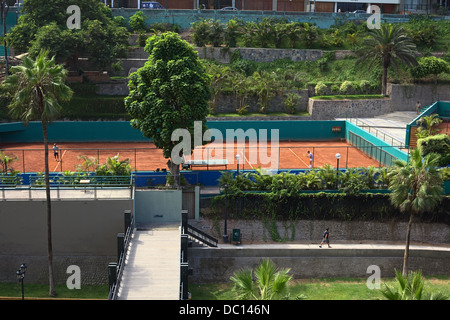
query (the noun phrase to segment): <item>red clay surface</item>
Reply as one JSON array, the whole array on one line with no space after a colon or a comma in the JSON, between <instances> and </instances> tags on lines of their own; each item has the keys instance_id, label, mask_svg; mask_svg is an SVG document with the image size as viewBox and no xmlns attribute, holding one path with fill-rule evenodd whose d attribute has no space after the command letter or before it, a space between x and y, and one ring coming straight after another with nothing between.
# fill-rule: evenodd
<instances>
[{"instance_id":1,"label":"red clay surface","mask_svg":"<svg viewBox=\"0 0 450 320\"><path fill-rule=\"evenodd\" d=\"M240 154L239 169L268 168L291 169L301 169L308 168L309 162L308 149L314 154L314 169L328 164L336 168L336 153L340 153L339 168L365 167L372 166L379 167L380 163L366 155L361 151L345 142L335 141L314 142L280 141L279 147L274 150L279 156L279 161L275 164L276 156L272 157L270 145L267 146L267 153L261 146L251 147L247 142L245 146L235 144L229 148L223 150L212 144L202 147L203 159L228 159L228 169L237 169L237 164L234 156L238 153ZM77 158L81 155L97 158L100 164L104 164L107 158L118 155L122 161L128 157L134 170L141 171L149 171L166 168L167 159L163 157L162 150L157 149L153 143L143 142L111 143L100 142L96 143L85 142L81 143L64 143L58 144L61 161L56 161L53 155L52 144L49 145L49 166L51 172L76 171L77 165L81 165L83 161ZM44 172L44 149L42 143L27 143L25 144L5 144L0 148L5 154L18 156L18 161L11 162L9 166L21 172ZM210 166L209 170L224 170L226 166ZM206 166L193 168L200 170L206 170ZM194 159L194 156L186 156L186 159ZM265 161L261 154L266 156L269 160ZM272 158L272 163L268 162Z\"/></svg>"}]
</instances>

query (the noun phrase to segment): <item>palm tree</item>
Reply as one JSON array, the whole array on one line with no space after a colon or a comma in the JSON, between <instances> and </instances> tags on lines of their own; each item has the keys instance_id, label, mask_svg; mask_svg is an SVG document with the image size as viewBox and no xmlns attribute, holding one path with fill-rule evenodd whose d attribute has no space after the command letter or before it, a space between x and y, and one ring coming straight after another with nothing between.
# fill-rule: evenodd
<instances>
[{"instance_id":1,"label":"palm tree","mask_svg":"<svg viewBox=\"0 0 450 320\"><path fill-rule=\"evenodd\" d=\"M22 65L11 68L11 76L5 79L2 85L5 89L13 94L13 98L9 106L11 116L27 123L33 120L39 120L42 124L43 136L45 151L45 176L47 211L47 235L50 296L55 296L53 276L53 258L52 243L51 220L51 206L49 176L47 124L54 120L60 114L61 108L58 101L69 101L72 95L72 91L64 82L67 72L61 65L56 64L54 58L47 59L48 51L41 51L34 61L26 56Z\"/></svg>"},{"instance_id":2,"label":"palm tree","mask_svg":"<svg viewBox=\"0 0 450 320\"><path fill-rule=\"evenodd\" d=\"M386 299L391 300L446 300L449 298L447 296L439 292L435 293L429 293L424 290L425 284L421 271L409 272L407 276L403 275L395 269L397 285L397 287L389 285L385 285L385 288L380 291Z\"/></svg>"},{"instance_id":3,"label":"palm tree","mask_svg":"<svg viewBox=\"0 0 450 320\"><path fill-rule=\"evenodd\" d=\"M236 273L230 278L234 284L234 290L237 294L237 298L243 300L248 300L252 299L257 300L269 300L284 299L289 297L285 294L287 287L287 283L291 280L292 276L288 275L290 268L282 269L277 269L276 265L270 260L265 259L261 263L255 270L254 275L255 273L256 282L253 281L253 272L249 269L242 270ZM301 299L305 297L301 295L295 298Z\"/></svg>"},{"instance_id":4,"label":"palm tree","mask_svg":"<svg viewBox=\"0 0 450 320\"><path fill-rule=\"evenodd\" d=\"M368 32L368 36L363 41L361 48L357 52L360 56L357 63L364 61L370 61L369 68L375 63L380 63L382 67L382 95L386 95L387 77L388 68L393 64L394 66L398 67L398 60L408 66L413 66L418 64L416 58L417 51L416 46L399 24L382 24L380 29L370 29Z\"/></svg>"},{"instance_id":5,"label":"palm tree","mask_svg":"<svg viewBox=\"0 0 450 320\"><path fill-rule=\"evenodd\" d=\"M442 122L438 114L432 114L429 116L425 116L420 119L417 121L418 127L417 136L420 140L420 138L425 138L429 136L433 135L439 132L439 130L435 128Z\"/></svg>"},{"instance_id":6,"label":"palm tree","mask_svg":"<svg viewBox=\"0 0 450 320\"><path fill-rule=\"evenodd\" d=\"M433 210L442 199L443 184L441 174L436 168L439 159L437 155L433 153L428 154L423 159L418 149L414 149L410 155L409 163L399 160L394 161L395 166L389 174L390 180L389 189L391 190L390 199L392 204L401 210L401 212L409 213L410 216L406 234L406 244L404 257L402 274L406 276L409 251L410 235L413 218L416 214L421 214Z\"/></svg>"}]
</instances>

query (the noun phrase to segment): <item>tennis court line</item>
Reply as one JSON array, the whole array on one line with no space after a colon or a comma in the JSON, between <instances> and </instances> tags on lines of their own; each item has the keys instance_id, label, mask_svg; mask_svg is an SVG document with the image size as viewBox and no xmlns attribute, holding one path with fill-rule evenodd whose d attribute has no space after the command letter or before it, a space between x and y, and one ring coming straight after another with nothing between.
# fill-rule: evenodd
<instances>
[{"instance_id":1,"label":"tennis court line","mask_svg":"<svg viewBox=\"0 0 450 320\"><path fill-rule=\"evenodd\" d=\"M54 172L56 172L58 168L58 167L62 162L62 160L64 156L67 151L68 150L64 150L64 152L59 159L59 161L56 165L53 171Z\"/></svg>"},{"instance_id":2,"label":"tennis court line","mask_svg":"<svg viewBox=\"0 0 450 320\"><path fill-rule=\"evenodd\" d=\"M301 158L290 148L287 148L302 162L303 162L306 167L308 167L308 164Z\"/></svg>"},{"instance_id":3,"label":"tennis court line","mask_svg":"<svg viewBox=\"0 0 450 320\"><path fill-rule=\"evenodd\" d=\"M254 169L253 165L252 165L245 155L244 153L244 161L248 163L250 165L251 169Z\"/></svg>"}]
</instances>

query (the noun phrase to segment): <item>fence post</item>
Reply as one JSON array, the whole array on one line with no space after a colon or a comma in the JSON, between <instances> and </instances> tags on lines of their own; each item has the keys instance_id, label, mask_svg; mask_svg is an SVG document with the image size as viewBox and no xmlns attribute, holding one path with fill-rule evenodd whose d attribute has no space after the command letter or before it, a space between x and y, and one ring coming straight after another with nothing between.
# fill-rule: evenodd
<instances>
[{"instance_id":1,"label":"fence post","mask_svg":"<svg viewBox=\"0 0 450 320\"><path fill-rule=\"evenodd\" d=\"M188 298L188 280L189 270L188 263L181 263L180 269L180 273L181 285L180 283L181 289L181 300L187 300Z\"/></svg>"},{"instance_id":2,"label":"fence post","mask_svg":"<svg viewBox=\"0 0 450 320\"><path fill-rule=\"evenodd\" d=\"M124 213L124 227L125 229L124 231L126 234L128 227L130 227L131 221L131 210L125 210Z\"/></svg>"},{"instance_id":3,"label":"fence post","mask_svg":"<svg viewBox=\"0 0 450 320\"><path fill-rule=\"evenodd\" d=\"M121 256L124 251L124 233L118 233L117 236L117 261L119 261Z\"/></svg>"},{"instance_id":4,"label":"fence post","mask_svg":"<svg viewBox=\"0 0 450 320\"><path fill-rule=\"evenodd\" d=\"M188 261L188 238L187 234L182 234L181 237L181 263L187 263Z\"/></svg>"},{"instance_id":5,"label":"fence post","mask_svg":"<svg viewBox=\"0 0 450 320\"><path fill-rule=\"evenodd\" d=\"M188 216L188 210L182 210L182 234L187 234L187 230Z\"/></svg>"},{"instance_id":6,"label":"fence post","mask_svg":"<svg viewBox=\"0 0 450 320\"><path fill-rule=\"evenodd\" d=\"M109 286L110 290L115 284L117 279L117 263L113 262L110 262L108 266L108 274Z\"/></svg>"}]
</instances>

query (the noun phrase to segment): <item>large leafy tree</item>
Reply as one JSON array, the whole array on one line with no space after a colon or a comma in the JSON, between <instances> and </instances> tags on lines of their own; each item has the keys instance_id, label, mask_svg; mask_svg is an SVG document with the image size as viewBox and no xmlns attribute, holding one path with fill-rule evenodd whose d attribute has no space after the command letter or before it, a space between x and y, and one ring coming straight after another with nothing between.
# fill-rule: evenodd
<instances>
[{"instance_id":1,"label":"large leafy tree","mask_svg":"<svg viewBox=\"0 0 450 320\"><path fill-rule=\"evenodd\" d=\"M172 133L177 129L187 129L191 134L191 150L184 150L185 155L190 154L195 146L192 142L194 137L193 132L195 121L200 121L205 128L206 118L209 111L210 87L210 81L202 64L192 46L181 38L177 33L168 32L163 34L150 37L147 41L145 49L150 56L144 66L130 76L129 87L130 93L125 99L125 106L132 119L132 127L141 130L146 137L151 138L157 147L163 150L164 157L169 159L168 166L176 182L179 175L179 163L172 161L172 151L178 142L172 140Z\"/></svg>"},{"instance_id":2,"label":"large leafy tree","mask_svg":"<svg viewBox=\"0 0 450 320\"><path fill-rule=\"evenodd\" d=\"M431 153L422 158L419 149L411 150L409 162L398 160L395 161L395 166L389 174L390 178L389 190L391 190L390 199L393 205L399 208L401 212L408 213L410 217L407 227L406 236L406 241L403 264L402 274L406 276L409 253L411 227L413 219L416 215L432 211L439 203L442 199L442 191L443 191L441 174L437 169L439 158L438 154Z\"/></svg>"},{"instance_id":3,"label":"large leafy tree","mask_svg":"<svg viewBox=\"0 0 450 320\"><path fill-rule=\"evenodd\" d=\"M413 66L417 65L416 54L417 54L417 50L416 46L399 24L388 24L384 23L379 29L370 29L367 36L363 41L361 47L358 51L359 56L358 63L365 61L369 61L369 68L374 64L379 64L382 68L382 95L386 95L388 69L392 65L398 67L399 63L403 63L409 66Z\"/></svg>"},{"instance_id":4,"label":"large leafy tree","mask_svg":"<svg viewBox=\"0 0 450 320\"><path fill-rule=\"evenodd\" d=\"M54 58L48 59L48 51L41 51L35 60L25 57L22 65L11 67L11 75L5 79L1 86L11 93L13 97L9 105L10 112L12 117L23 121L27 123L34 120L41 121L45 151L45 177L47 212L47 238L50 296L55 296L53 274L52 225L51 220L52 216L49 177L48 150L48 144L47 125L60 114L61 107L59 102L64 101L69 101L72 95L72 91L65 83L65 78L67 74L67 70L60 65L56 63Z\"/></svg>"},{"instance_id":5,"label":"large leafy tree","mask_svg":"<svg viewBox=\"0 0 450 320\"><path fill-rule=\"evenodd\" d=\"M79 0L75 2L68 0L25 0L22 9L23 15L19 16L18 24L8 33L8 43L18 51L29 52L33 58L43 49L47 49L59 62L68 62L72 68L77 69L76 61L80 55L87 54L96 67L102 69L107 67L118 58L125 56L128 43L128 32L126 28L118 24L113 18L111 10L102 3L96 0ZM67 8L75 3L80 9L81 29L68 29L67 20L73 13L67 13Z\"/></svg>"}]
</instances>

